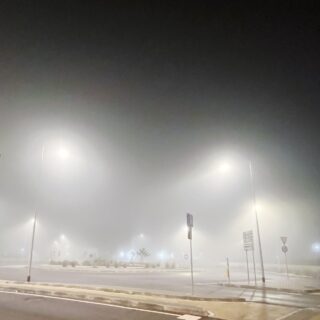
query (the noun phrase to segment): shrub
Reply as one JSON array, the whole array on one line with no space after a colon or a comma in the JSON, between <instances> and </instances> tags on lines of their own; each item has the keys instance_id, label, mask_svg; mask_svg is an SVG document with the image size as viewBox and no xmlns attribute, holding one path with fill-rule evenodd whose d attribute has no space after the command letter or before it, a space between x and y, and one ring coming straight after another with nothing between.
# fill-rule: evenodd
<instances>
[{"instance_id":1,"label":"shrub","mask_svg":"<svg viewBox=\"0 0 320 320\"><path fill-rule=\"evenodd\" d=\"M104 259L98 258L94 260L94 266L105 266L106 262Z\"/></svg>"},{"instance_id":2,"label":"shrub","mask_svg":"<svg viewBox=\"0 0 320 320\"><path fill-rule=\"evenodd\" d=\"M82 262L82 266L91 266L92 265L90 261L88 260L86 260Z\"/></svg>"},{"instance_id":3,"label":"shrub","mask_svg":"<svg viewBox=\"0 0 320 320\"><path fill-rule=\"evenodd\" d=\"M74 260L75 261L71 261L71 263L70 263L72 267L76 267L78 264L78 262Z\"/></svg>"},{"instance_id":4,"label":"shrub","mask_svg":"<svg viewBox=\"0 0 320 320\"><path fill-rule=\"evenodd\" d=\"M67 267L70 263L68 260L64 260L62 263L63 268L64 267Z\"/></svg>"}]
</instances>

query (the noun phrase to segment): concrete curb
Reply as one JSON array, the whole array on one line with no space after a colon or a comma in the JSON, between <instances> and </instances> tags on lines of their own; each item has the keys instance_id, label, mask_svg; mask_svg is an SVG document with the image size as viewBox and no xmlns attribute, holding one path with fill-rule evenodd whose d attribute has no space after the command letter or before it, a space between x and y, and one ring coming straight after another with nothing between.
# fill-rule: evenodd
<instances>
[{"instance_id":1,"label":"concrete curb","mask_svg":"<svg viewBox=\"0 0 320 320\"><path fill-rule=\"evenodd\" d=\"M217 285L227 287L231 287L248 289L265 290L276 291L280 292L293 293L300 293L304 294L309 293L316 293L320 292L320 288L310 289L291 289L287 288L267 287L259 286L240 284L233 284L221 283L217 283Z\"/></svg>"},{"instance_id":2,"label":"concrete curb","mask_svg":"<svg viewBox=\"0 0 320 320\"><path fill-rule=\"evenodd\" d=\"M155 292L149 291L141 291L134 289L115 288L97 287L91 286L73 285L58 283L35 282L30 284L30 283L15 281L5 281L5 283L10 284L22 284L47 286L78 289L82 289L100 291L104 292L125 294L134 295L142 295L150 297L158 297L172 299L176 299L196 301L209 301L232 302L246 302L246 298L225 297L227 298L205 297L197 296L181 295L162 293ZM1 287L1 281L0 284Z\"/></svg>"},{"instance_id":3,"label":"concrete curb","mask_svg":"<svg viewBox=\"0 0 320 320\"><path fill-rule=\"evenodd\" d=\"M96 294L77 294L73 292L68 292L67 290L68 288L63 287L56 291L52 290L40 289L36 289L32 288L33 284L25 283L20 284L26 285L30 285L30 288L22 288L18 286L4 286L0 284L0 288L4 291L10 292L14 292L31 294L72 299L77 300L90 301L114 305L140 309L147 310L164 312L173 313L178 315L185 314L189 314L202 317L212 317L213 315L208 311L200 307L192 306L182 305L172 302L164 303L156 302L147 302L139 301L132 299L121 298L115 297L110 297L100 296Z\"/></svg>"}]
</instances>

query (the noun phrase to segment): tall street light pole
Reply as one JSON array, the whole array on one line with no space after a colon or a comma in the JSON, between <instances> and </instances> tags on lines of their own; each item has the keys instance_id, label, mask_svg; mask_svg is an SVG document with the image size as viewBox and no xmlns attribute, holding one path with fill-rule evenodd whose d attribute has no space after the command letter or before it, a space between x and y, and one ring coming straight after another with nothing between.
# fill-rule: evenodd
<instances>
[{"instance_id":1,"label":"tall street light pole","mask_svg":"<svg viewBox=\"0 0 320 320\"><path fill-rule=\"evenodd\" d=\"M31 275L32 265L33 255L34 241L36 228L37 218L37 214L36 212L34 216L33 227L32 237L31 246L29 262L28 274L27 278L27 282L30 282L31 280Z\"/></svg>"},{"instance_id":2,"label":"tall street light pole","mask_svg":"<svg viewBox=\"0 0 320 320\"><path fill-rule=\"evenodd\" d=\"M253 207L255 215L256 225L257 234L259 249L260 261L261 265L262 279L262 283L265 284L265 275L263 258L261 241L260 234L259 222L258 217L256 202L256 196L254 182L254 178L253 169L251 161L249 161L250 178L252 194Z\"/></svg>"},{"instance_id":3,"label":"tall street light pole","mask_svg":"<svg viewBox=\"0 0 320 320\"><path fill-rule=\"evenodd\" d=\"M29 263L28 274L27 278L27 282L30 282L31 280L32 263L33 259L34 241L36 229L37 217L37 209L35 212L34 219L32 237L30 254ZM41 181L43 167L44 153L44 145L42 145L41 156L41 162L40 175L40 179Z\"/></svg>"},{"instance_id":4,"label":"tall street light pole","mask_svg":"<svg viewBox=\"0 0 320 320\"><path fill-rule=\"evenodd\" d=\"M31 248L29 263L29 270L27 279L27 283L31 281L32 259L33 257L34 241L36 229L36 226L38 211L36 207L35 213L33 229L32 237ZM68 158L69 154L68 150L66 148L62 147L60 147L60 149L58 151L58 156L59 156L61 160L65 160ZM41 184L42 181L43 169L44 160L45 146L46 145L42 144L41 158L40 175L39 173L40 179L39 178Z\"/></svg>"}]
</instances>

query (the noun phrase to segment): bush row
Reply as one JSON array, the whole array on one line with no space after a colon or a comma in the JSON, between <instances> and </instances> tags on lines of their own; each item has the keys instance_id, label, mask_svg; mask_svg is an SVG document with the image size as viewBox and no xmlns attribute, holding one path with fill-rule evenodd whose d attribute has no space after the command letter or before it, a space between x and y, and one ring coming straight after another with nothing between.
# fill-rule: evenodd
<instances>
[{"instance_id":1,"label":"bush row","mask_svg":"<svg viewBox=\"0 0 320 320\"><path fill-rule=\"evenodd\" d=\"M128 264L124 262L114 261L112 260L96 259L92 261L88 260L84 260L81 264L77 261L73 260L73 261L68 260L58 261L51 260L50 263L52 265L60 265L64 267L69 267L67 266L75 267L80 265L84 266L97 267L104 267L108 268L112 267L117 268L121 267L126 268L128 267ZM144 263L139 265L142 267L147 268L160 268L162 264L158 263ZM167 263L163 266L167 269L175 269L175 264L173 263Z\"/></svg>"}]
</instances>

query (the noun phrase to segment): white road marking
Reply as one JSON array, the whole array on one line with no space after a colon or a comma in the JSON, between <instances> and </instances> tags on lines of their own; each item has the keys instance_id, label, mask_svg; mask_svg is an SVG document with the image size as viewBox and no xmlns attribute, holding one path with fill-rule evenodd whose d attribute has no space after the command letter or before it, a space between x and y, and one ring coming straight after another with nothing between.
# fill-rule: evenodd
<instances>
[{"instance_id":1,"label":"white road marking","mask_svg":"<svg viewBox=\"0 0 320 320\"><path fill-rule=\"evenodd\" d=\"M301 311L303 309L297 309L299 310L295 310L291 312L276 319L277 320L282 320L287 318L294 314L295 314Z\"/></svg>"},{"instance_id":2,"label":"white road marking","mask_svg":"<svg viewBox=\"0 0 320 320\"><path fill-rule=\"evenodd\" d=\"M39 297L43 297L43 298L59 300L75 302L79 303L83 303L95 305L105 306L118 308L138 311L150 313L160 314L177 317L177 314L159 311L155 311L130 307L123 306L97 302L92 301L80 300L69 298L60 297L44 295L28 293L14 292L0 290L0 293L8 294L21 295ZM199 319L201 318L196 318Z\"/></svg>"},{"instance_id":3,"label":"white road marking","mask_svg":"<svg viewBox=\"0 0 320 320\"><path fill-rule=\"evenodd\" d=\"M186 315L182 315L178 317L178 319L185 320L198 320L202 318L198 316L196 316L185 314Z\"/></svg>"}]
</instances>

